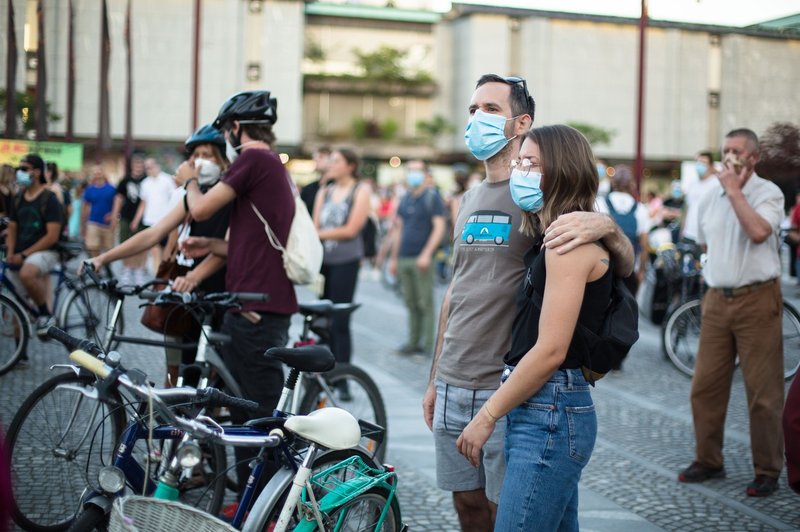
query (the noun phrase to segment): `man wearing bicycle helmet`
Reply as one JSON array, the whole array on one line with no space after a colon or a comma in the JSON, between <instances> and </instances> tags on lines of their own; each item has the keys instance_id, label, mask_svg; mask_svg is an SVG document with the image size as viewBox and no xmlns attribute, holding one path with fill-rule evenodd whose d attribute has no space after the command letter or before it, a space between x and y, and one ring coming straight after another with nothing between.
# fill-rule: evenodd
<instances>
[{"instance_id":1,"label":"man wearing bicycle helmet","mask_svg":"<svg viewBox=\"0 0 800 532\"><path fill-rule=\"evenodd\" d=\"M286 245L295 207L293 188L288 173L272 148L275 141L273 127L277 119L277 102L268 91L248 91L234 95L222 107L212 126L225 134L226 153L232 165L219 184L203 195L199 187L200 171L185 162L178 170L175 180L186 188L185 202L195 220L204 220L233 201L227 250L226 290L238 292L267 292L270 300L264 302L245 302L241 310L229 312L225 317L222 329L233 340L223 351L224 361L241 386L244 397L261 405L260 412L231 411L234 423L244 422L255 414L269 416L277 403L282 385L282 368L279 362L266 359L263 355L266 348L286 345L291 315L298 310L294 288L284 269L281 254L269 244L264 227L253 208L262 214L282 244ZM246 450L238 450L240 486L244 485L248 472Z\"/></svg>"}]
</instances>

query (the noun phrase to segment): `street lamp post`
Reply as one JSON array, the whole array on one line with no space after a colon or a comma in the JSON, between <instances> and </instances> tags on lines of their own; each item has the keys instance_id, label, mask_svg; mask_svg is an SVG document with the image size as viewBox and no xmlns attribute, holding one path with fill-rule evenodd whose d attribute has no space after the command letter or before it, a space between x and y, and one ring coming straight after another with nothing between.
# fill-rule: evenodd
<instances>
[{"instance_id":1,"label":"street lamp post","mask_svg":"<svg viewBox=\"0 0 800 532\"><path fill-rule=\"evenodd\" d=\"M641 181L644 168L643 153L643 133L644 111L645 66L645 45L646 29L648 17L647 6L647 0L641 0L641 13L639 27L638 89L637 90L637 105L636 148L635 163L634 167L635 177L639 194L641 194Z\"/></svg>"}]
</instances>

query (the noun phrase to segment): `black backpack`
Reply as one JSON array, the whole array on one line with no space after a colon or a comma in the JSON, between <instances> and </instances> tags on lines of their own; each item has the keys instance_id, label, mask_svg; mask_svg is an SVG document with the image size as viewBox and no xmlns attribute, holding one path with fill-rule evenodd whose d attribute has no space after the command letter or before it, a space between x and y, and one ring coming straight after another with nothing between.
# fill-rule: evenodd
<instances>
[{"instance_id":1,"label":"black backpack","mask_svg":"<svg viewBox=\"0 0 800 532\"><path fill-rule=\"evenodd\" d=\"M575 334L579 335L586 348L585 360L581 369L587 381L592 385L613 369L618 369L639 337L638 328L638 306L635 298L627 288L622 278L612 275L612 284L609 302L599 332L595 333L578 321L576 325ZM541 313L543 295L534 290L532 300ZM613 262L608 266L613 269Z\"/></svg>"}]
</instances>

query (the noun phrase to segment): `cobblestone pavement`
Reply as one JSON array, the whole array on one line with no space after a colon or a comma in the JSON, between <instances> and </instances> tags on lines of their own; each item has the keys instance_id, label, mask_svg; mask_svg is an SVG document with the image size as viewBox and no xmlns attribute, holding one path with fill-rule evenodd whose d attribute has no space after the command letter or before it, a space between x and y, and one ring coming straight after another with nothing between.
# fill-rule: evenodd
<instances>
[{"instance_id":1,"label":"cobblestone pavement","mask_svg":"<svg viewBox=\"0 0 800 532\"><path fill-rule=\"evenodd\" d=\"M692 460L694 443L689 398L690 380L678 372L660 353L659 329L642 320L640 340L622 370L599 382L593 393L598 410L599 434L595 451L580 483L586 494L609 501L618 511L583 508L584 494L580 514L582 530L800 530L800 498L789 490L783 474L777 494L763 499L746 498L743 487L752 479L746 404L741 376L735 378L726 426L725 456L728 478L697 485L680 484L676 480L677 472ZM398 356L392 349L404 341L406 315L401 300L377 283L365 278L360 283L357 300L364 305L353 317L354 362L371 371L381 386L387 407L390 433L388 461L396 466L400 480L398 491L404 519L413 531L450 531L458 528L449 493L436 489L430 440L406 428L421 424L420 400L428 378L430 359ZM66 351L57 344L33 341L30 348L31 369L10 372L0 378L0 424L7 426L17 408L34 387L50 376L49 365L66 362ZM126 366L145 369L157 383L163 379L163 354L158 348L121 347ZM139 311L133 301L126 308L126 334L146 333L135 318ZM610 514L624 514L622 522L606 519ZM441 297L445 287L437 287L437 295Z\"/></svg>"}]
</instances>

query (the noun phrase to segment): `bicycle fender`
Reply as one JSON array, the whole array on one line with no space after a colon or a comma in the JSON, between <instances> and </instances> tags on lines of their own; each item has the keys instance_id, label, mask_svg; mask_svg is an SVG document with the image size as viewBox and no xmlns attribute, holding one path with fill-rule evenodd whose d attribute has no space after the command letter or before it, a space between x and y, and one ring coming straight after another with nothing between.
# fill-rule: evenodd
<instances>
[{"instance_id":1,"label":"bicycle fender","mask_svg":"<svg viewBox=\"0 0 800 532\"><path fill-rule=\"evenodd\" d=\"M107 514L111 511L113 500L107 496L102 494L96 493L92 493L87 497L82 506L85 509L91 505L97 506L103 510Z\"/></svg>"},{"instance_id":2,"label":"bicycle fender","mask_svg":"<svg viewBox=\"0 0 800 532\"><path fill-rule=\"evenodd\" d=\"M291 484L296 472L292 470L283 468L276 472L272 477L253 504L243 527L242 532L254 532L263 530L262 524L269 514L270 511L278 505L280 497Z\"/></svg>"}]
</instances>

